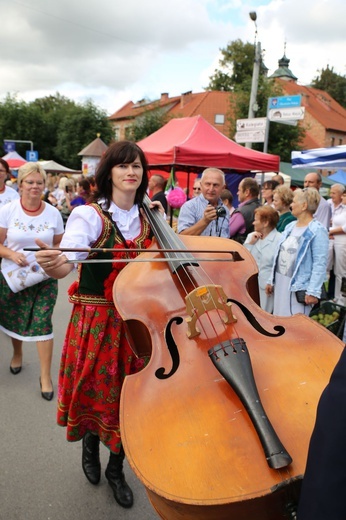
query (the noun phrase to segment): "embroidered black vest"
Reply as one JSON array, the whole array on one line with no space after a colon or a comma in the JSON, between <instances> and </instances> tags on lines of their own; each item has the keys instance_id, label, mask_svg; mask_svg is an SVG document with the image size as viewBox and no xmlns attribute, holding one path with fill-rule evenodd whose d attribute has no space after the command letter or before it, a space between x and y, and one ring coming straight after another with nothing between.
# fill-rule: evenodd
<instances>
[{"instance_id":1,"label":"embroidered black vest","mask_svg":"<svg viewBox=\"0 0 346 520\"><path fill-rule=\"evenodd\" d=\"M110 274L112 270L112 262L106 263L96 263L81 263L78 268L79 274L78 287L78 291L74 294L70 296L70 301L74 303L108 305L113 305L104 297L104 282ZM96 242L90 247L95 248L113 248L117 244L124 246L122 237L120 236L112 219L108 212L104 211L97 203L90 203L98 213L102 220L102 231ZM150 234L150 228L148 222L141 217L141 233L134 241L136 247L141 248L145 240L149 238ZM112 252L103 253L93 252L88 255L87 259L113 259Z\"/></svg>"}]
</instances>

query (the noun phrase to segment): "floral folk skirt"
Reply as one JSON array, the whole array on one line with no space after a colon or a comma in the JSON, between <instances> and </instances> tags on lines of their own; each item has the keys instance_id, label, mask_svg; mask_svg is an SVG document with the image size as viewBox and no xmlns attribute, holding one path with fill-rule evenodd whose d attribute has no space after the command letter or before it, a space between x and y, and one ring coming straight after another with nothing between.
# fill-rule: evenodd
<instances>
[{"instance_id":1,"label":"floral folk skirt","mask_svg":"<svg viewBox=\"0 0 346 520\"><path fill-rule=\"evenodd\" d=\"M59 375L57 424L67 427L67 441L79 441L87 431L98 435L101 441L105 445L114 453L118 453L121 446L121 440L119 422L119 409L121 388L125 377L132 373L138 372L145 364L144 360L135 357L126 338L122 320L114 306L89 305L75 304L67 331L62 354Z\"/></svg>"},{"instance_id":2,"label":"floral folk skirt","mask_svg":"<svg viewBox=\"0 0 346 520\"><path fill-rule=\"evenodd\" d=\"M53 338L52 316L58 293L58 281L50 278L16 293L13 293L7 284L1 272L0 273L0 302L1 306L0 321L0 329L6 334L16 339L24 341L45 341Z\"/></svg>"}]
</instances>

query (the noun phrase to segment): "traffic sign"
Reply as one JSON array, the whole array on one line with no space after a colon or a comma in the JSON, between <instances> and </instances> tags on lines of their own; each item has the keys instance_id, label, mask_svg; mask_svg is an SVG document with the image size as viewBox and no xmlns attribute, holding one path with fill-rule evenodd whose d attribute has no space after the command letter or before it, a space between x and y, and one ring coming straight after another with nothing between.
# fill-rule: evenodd
<instances>
[{"instance_id":1,"label":"traffic sign","mask_svg":"<svg viewBox=\"0 0 346 520\"><path fill-rule=\"evenodd\" d=\"M6 153L9 153L15 151L16 147L15 146L15 142L13 141L8 140L4 140L4 149Z\"/></svg>"},{"instance_id":2,"label":"traffic sign","mask_svg":"<svg viewBox=\"0 0 346 520\"><path fill-rule=\"evenodd\" d=\"M268 99L268 109L283 108L287 108L300 107L301 105L301 95L296 95L292 96L288 96L272 97Z\"/></svg>"},{"instance_id":3,"label":"traffic sign","mask_svg":"<svg viewBox=\"0 0 346 520\"><path fill-rule=\"evenodd\" d=\"M299 107L295 108L288 108L274 109L270 109L268 115L269 120L274 122L293 121L300 120L304 119L305 111L305 107Z\"/></svg>"},{"instance_id":4,"label":"traffic sign","mask_svg":"<svg viewBox=\"0 0 346 520\"><path fill-rule=\"evenodd\" d=\"M265 138L265 129L262 129L258 130L243 130L236 132L235 137L235 141L238 143L247 143L264 142Z\"/></svg>"},{"instance_id":5,"label":"traffic sign","mask_svg":"<svg viewBox=\"0 0 346 520\"><path fill-rule=\"evenodd\" d=\"M38 151L30 150L29 152L27 149L26 154L26 160L29 162L37 162L38 160Z\"/></svg>"},{"instance_id":6,"label":"traffic sign","mask_svg":"<svg viewBox=\"0 0 346 520\"><path fill-rule=\"evenodd\" d=\"M238 119L236 122L236 128L237 132L244 131L261 130L265 130L267 119L266 117L260 117L262 118L242 119Z\"/></svg>"}]
</instances>

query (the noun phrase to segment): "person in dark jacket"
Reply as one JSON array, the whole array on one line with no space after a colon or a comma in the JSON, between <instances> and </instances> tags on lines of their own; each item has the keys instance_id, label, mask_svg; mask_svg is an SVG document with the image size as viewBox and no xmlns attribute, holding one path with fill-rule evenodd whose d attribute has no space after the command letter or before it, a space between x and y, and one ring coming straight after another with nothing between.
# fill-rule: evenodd
<instances>
[{"instance_id":1,"label":"person in dark jacket","mask_svg":"<svg viewBox=\"0 0 346 520\"><path fill-rule=\"evenodd\" d=\"M256 180L247 176L239 183L237 195L240 203L238 207L231 216L230 221L230 238L242 244L244 243L248 234L254 231L253 223L254 219L254 212L261 204L259 198L259 193L260 191L259 186Z\"/></svg>"},{"instance_id":2,"label":"person in dark jacket","mask_svg":"<svg viewBox=\"0 0 346 520\"><path fill-rule=\"evenodd\" d=\"M148 187L152 194L150 199L153 201L159 201L162 205L166 214L167 212L168 206L165 191L164 192L166 185L166 181L162 175L158 174L154 174L150 177Z\"/></svg>"}]
</instances>

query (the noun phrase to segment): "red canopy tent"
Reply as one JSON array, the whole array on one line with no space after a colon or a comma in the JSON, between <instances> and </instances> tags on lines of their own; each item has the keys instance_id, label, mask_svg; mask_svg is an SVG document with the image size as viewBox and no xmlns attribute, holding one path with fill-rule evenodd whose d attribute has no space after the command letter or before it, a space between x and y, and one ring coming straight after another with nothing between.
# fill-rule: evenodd
<instances>
[{"instance_id":1,"label":"red canopy tent","mask_svg":"<svg viewBox=\"0 0 346 520\"><path fill-rule=\"evenodd\" d=\"M271 171L279 171L280 157L246 148L236 143L222 134L211 125L202 116L172 119L163 127L146 138L137 143L144 151L151 169L157 169L170 172L172 168L176 172L189 172L201 173L205 167L217 167L228 173L237 173L243 176L248 175L250 171L262 172ZM190 184L185 182L183 187ZM178 176L180 186L180 180L181 176Z\"/></svg>"}]
</instances>

